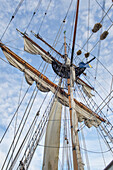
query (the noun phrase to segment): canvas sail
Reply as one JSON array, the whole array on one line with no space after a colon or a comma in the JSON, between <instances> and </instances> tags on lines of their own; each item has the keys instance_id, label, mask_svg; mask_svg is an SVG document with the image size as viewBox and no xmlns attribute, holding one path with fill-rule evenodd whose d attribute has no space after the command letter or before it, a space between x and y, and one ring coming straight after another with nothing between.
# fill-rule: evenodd
<instances>
[{"instance_id":1,"label":"canvas sail","mask_svg":"<svg viewBox=\"0 0 113 170\"><path fill-rule=\"evenodd\" d=\"M52 59L49 54L46 54L48 53L39 46L37 45L39 44L32 43L34 42L29 40L31 39L28 39L28 38L24 36L24 50L29 53L37 55L38 54L39 56L40 54L43 59L44 60L48 63L50 63L51 64L53 60Z\"/></svg>"},{"instance_id":2,"label":"canvas sail","mask_svg":"<svg viewBox=\"0 0 113 170\"><path fill-rule=\"evenodd\" d=\"M41 55L42 59L48 63L52 64L52 66L55 72L56 70L55 64L56 64L60 67L57 68L58 71L58 69L60 70L58 75L62 76L63 77L69 78L70 72L69 68L68 68L70 63L70 59L67 57L66 63L67 67L66 66L59 62L52 56L42 48L36 43L27 36L25 35L23 36L24 40L24 50L29 53L37 55ZM84 92L89 98L92 97L91 90L92 92L93 88L89 86L89 85L79 78L78 80L77 78L77 83L82 85L82 88ZM75 80L75 70L73 66L73 73L72 71L73 77L74 82ZM65 70L64 67L64 65L65 66Z\"/></svg>"},{"instance_id":3,"label":"canvas sail","mask_svg":"<svg viewBox=\"0 0 113 170\"><path fill-rule=\"evenodd\" d=\"M54 103L50 112L50 114L47 126L45 140L45 146L49 146L47 147L45 147L44 150L43 167L42 169L45 170L57 170L58 168L59 151L60 143L60 134L61 120L62 106L63 105L56 100L58 99L55 99Z\"/></svg>"},{"instance_id":4,"label":"canvas sail","mask_svg":"<svg viewBox=\"0 0 113 170\"><path fill-rule=\"evenodd\" d=\"M31 84L35 81L37 85L37 86L41 91L46 92L50 91L55 94L58 99L60 103L66 106L69 106L68 94L61 88L52 82L45 76L29 64L14 53L5 46L2 44L1 43L1 47L4 53L4 54L9 62L9 63L23 72L24 72L25 75L28 83ZM85 123L88 127L94 126L98 127L103 120L105 123L105 120L99 116L87 107L81 103L74 99L75 109L78 115L78 121L80 122L84 121ZM57 94L56 92L57 90Z\"/></svg>"}]
</instances>

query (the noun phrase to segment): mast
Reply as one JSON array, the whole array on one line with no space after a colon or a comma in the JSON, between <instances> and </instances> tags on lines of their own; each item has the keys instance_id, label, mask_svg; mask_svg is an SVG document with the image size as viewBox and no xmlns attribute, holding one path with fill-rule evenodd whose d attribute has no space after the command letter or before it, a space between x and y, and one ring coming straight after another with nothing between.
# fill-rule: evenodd
<instances>
[{"instance_id":1,"label":"mast","mask_svg":"<svg viewBox=\"0 0 113 170\"><path fill-rule=\"evenodd\" d=\"M69 104L70 118L71 134L72 145L73 153L73 162L74 170L78 170L77 158L76 153L75 147L73 141L73 130L72 117L72 107L71 103L70 90L70 79L67 79L68 89L68 94ZM67 57L67 51L66 44L66 40L65 31L64 33L64 45L65 57Z\"/></svg>"},{"instance_id":2,"label":"mast","mask_svg":"<svg viewBox=\"0 0 113 170\"><path fill-rule=\"evenodd\" d=\"M84 169L82 160L80 150L79 144L78 131L78 116L76 112L76 107L73 101L74 97L73 99L73 90L74 82L73 80L75 75L73 75L73 58L75 43L76 36L77 24L78 18L79 4L79 0L77 0L77 5L76 14L74 30L73 40L72 49L71 57L70 70L70 79L67 80L68 86L68 91L69 105L70 115L71 131L72 144L73 150L73 162L74 170L82 170ZM66 46L64 47L66 48ZM65 50L66 53L66 49Z\"/></svg>"}]
</instances>

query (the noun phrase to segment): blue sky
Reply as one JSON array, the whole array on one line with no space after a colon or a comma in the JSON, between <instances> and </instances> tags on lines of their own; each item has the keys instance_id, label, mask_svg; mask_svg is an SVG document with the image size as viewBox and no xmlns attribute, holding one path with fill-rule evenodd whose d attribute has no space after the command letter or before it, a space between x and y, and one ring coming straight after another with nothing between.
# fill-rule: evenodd
<instances>
[{"instance_id":1,"label":"blue sky","mask_svg":"<svg viewBox=\"0 0 113 170\"><path fill-rule=\"evenodd\" d=\"M87 79L90 83L103 98L104 99L109 94L111 87L112 78L113 70L113 60L112 58L113 50L112 46L113 42L113 27L109 28L112 24L111 20L113 19L112 7L108 14L103 20L102 32L109 29L109 33L107 38L101 42L100 47L98 42L97 46L90 52L99 59L96 82L94 78L96 73L95 70L97 66L97 58L91 64L93 68L86 70L87 77L80 76L83 80ZM0 95L1 93L0 102L0 136L1 138L16 109L18 105L21 86L22 83L21 98L23 96L28 86L24 78L23 73L18 70L10 65L0 60ZM52 0L46 16L39 32L40 24L41 26L42 19L49 3L45 0L42 0L40 7L27 30L28 35L47 51L50 49L33 36L30 31L32 30L36 33L38 33L47 41L52 45L68 9L69 5L71 1L67 0ZM16 27L21 31L25 32L27 27L39 1L35 0L25 0L14 18L8 28L5 34L2 39L2 42L18 55L38 69L43 60L40 56L31 55L25 52L24 51L24 43L23 39L20 34L16 31ZM85 62L84 56L85 50L90 51L98 41L100 36L100 32L93 34L89 41L88 46L86 45L82 51L82 55L78 59L76 56L76 51L80 49L84 44L87 40L88 36L88 0L84 1L80 1L80 8L79 13L77 33L75 51L75 56L74 63L77 64L82 60ZM19 2L18 0L10 1L4 0L0 0L1 3L0 8L1 13L0 18L0 38L3 34ZM72 38L71 33L73 22L74 13L76 5L76 1L74 0L70 9L56 46L54 47L63 54L64 52L63 46L64 36L63 32L66 30L66 34L67 44L71 43L70 49L72 45ZM101 21L102 15L104 16L105 14L101 9L96 0L90 1L89 28L89 35L91 35L94 24ZM93 126L90 130L86 127L84 131L87 146L87 150L100 151L97 132ZM0 155L3 159L0 160L0 168L3 163L5 157L13 137L14 131L14 121L3 141L0 145ZM89 153L90 167L91 170L96 170L103 169L104 165L102 157L100 154L93 154ZM25 129L22 135L21 140L24 136L36 110L38 110L43 99L46 94L39 92L35 102ZM41 169L41 163L43 156L43 147L38 147L37 149L30 167L33 170L37 169ZM25 100L19 111L18 115L18 125L23 113L23 111L34 88L35 84L33 84L29 91ZM54 80L55 74L49 64L45 75L52 81ZM103 110L104 113L113 124L113 116L110 110L107 112L106 106ZM96 94L98 93L93 92L94 96L93 98L99 106L102 101L101 98ZM106 166L112 159L111 154L107 153L104 155L106 162ZM112 4L112 1L105 1L105 11L107 11ZM49 101L49 97L53 94L49 93L44 106L43 105L42 114L45 108ZM103 151L106 151L107 149L101 138L101 140ZM6 60L2 50L0 50L0 57L5 60ZM75 97L82 102L84 102L78 95L75 91ZM45 63L44 61L39 71L43 69ZM103 6L103 0L99 0L100 5ZM112 109L113 99L109 104ZM58 83L58 76L54 83ZM56 56L56 54L54 53L51 55ZM90 55L89 60L93 57ZM107 69L107 70L102 66L104 65ZM70 58L71 53L69 53ZM43 143L44 139L41 142Z\"/></svg>"}]
</instances>

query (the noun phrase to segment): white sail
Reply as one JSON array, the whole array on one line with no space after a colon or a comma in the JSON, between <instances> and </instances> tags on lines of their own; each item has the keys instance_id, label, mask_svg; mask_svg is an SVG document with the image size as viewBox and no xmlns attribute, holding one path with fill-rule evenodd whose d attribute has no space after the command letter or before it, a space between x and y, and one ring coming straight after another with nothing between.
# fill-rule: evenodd
<instances>
[{"instance_id":1,"label":"white sail","mask_svg":"<svg viewBox=\"0 0 113 170\"><path fill-rule=\"evenodd\" d=\"M37 44L28 37L26 35L22 38L24 38L24 50L29 53L37 55L41 55L42 59L48 63L52 64L53 59L50 54L46 54L48 53L44 50ZM77 81L77 83L82 85L82 88L84 92L89 98L93 96L92 95L91 92L93 88L92 88L86 83L79 78ZM73 66L72 68L73 83L74 85L75 79L75 70ZM67 56L66 61L66 63L65 64L69 66L70 64L70 60Z\"/></svg>"},{"instance_id":2,"label":"white sail","mask_svg":"<svg viewBox=\"0 0 113 170\"><path fill-rule=\"evenodd\" d=\"M73 123L72 121L73 125L73 141L76 151L77 160L78 164L78 170L84 170L84 166L81 155L79 142L78 131L78 119L76 111L74 112L73 113L72 117Z\"/></svg>"},{"instance_id":3,"label":"white sail","mask_svg":"<svg viewBox=\"0 0 113 170\"><path fill-rule=\"evenodd\" d=\"M44 156L43 161L43 166L42 170L57 170L58 168L59 151L60 141L60 133L61 121L62 105L63 104L60 104L57 100L56 98L55 100L51 110L47 126L45 140ZM46 147L47 146L49 147Z\"/></svg>"},{"instance_id":4,"label":"white sail","mask_svg":"<svg viewBox=\"0 0 113 170\"><path fill-rule=\"evenodd\" d=\"M82 80L79 78L77 81L78 84L82 85L82 88L85 94L90 98L94 95L91 94L92 89L93 91L94 89L88 85Z\"/></svg>"},{"instance_id":5,"label":"white sail","mask_svg":"<svg viewBox=\"0 0 113 170\"><path fill-rule=\"evenodd\" d=\"M31 66L25 61L15 54L15 58L14 55L13 57L14 53L10 51L9 50L6 46L5 49L3 49L4 54L9 62L9 63L23 72L24 72L27 82L31 85L33 82L34 81L36 82L38 89L44 92L46 92L50 91L55 94L58 99L59 102L64 105L69 107L69 105L68 94L64 91L58 86L52 82L45 76L42 74L37 70ZM83 120L87 127L95 126L95 127L99 126L102 120L101 118L84 105L76 100L75 98L74 100L74 106L76 113L77 111L78 119L79 122L82 122ZM30 69L31 68L33 69ZM33 70L35 71L32 71Z\"/></svg>"},{"instance_id":6,"label":"white sail","mask_svg":"<svg viewBox=\"0 0 113 170\"><path fill-rule=\"evenodd\" d=\"M24 50L29 53L37 55L37 54L40 55L41 55L41 56L46 62L51 64L53 60L49 55L48 53L48 55L43 51L42 51L41 47L40 47L29 40L28 38L24 37Z\"/></svg>"}]
</instances>

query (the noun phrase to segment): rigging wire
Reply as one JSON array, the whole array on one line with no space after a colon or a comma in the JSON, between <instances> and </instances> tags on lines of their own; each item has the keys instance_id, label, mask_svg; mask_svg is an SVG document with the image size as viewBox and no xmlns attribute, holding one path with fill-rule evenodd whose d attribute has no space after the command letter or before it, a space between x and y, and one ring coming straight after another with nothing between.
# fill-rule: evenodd
<instances>
[{"instance_id":1,"label":"rigging wire","mask_svg":"<svg viewBox=\"0 0 113 170\"><path fill-rule=\"evenodd\" d=\"M89 37L89 30L90 18L90 0L88 0L88 26L87 31L88 29L87 34L87 40ZM89 44L87 42L87 53L88 51L88 46Z\"/></svg>"},{"instance_id":2,"label":"rigging wire","mask_svg":"<svg viewBox=\"0 0 113 170\"><path fill-rule=\"evenodd\" d=\"M45 110L45 111L42 117L44 119L41 119L40 123L39 123L37 128L34 133L30 142L28 146L28 148L26 148L24 155L22 159L23 162L24 160L24 166L25 164L26 168L28 168L31 161L33 157L35 151L38 145L38 142L42 139L44 132L45 126L47 122L48 117L53 105L54 100L59 88L59 86L56 90L56 91L51 100L53 100L53 102L50 101L49 104ZM51 106L50 109L48 107L50 104L51 102ZM48 115L46 116L45 112L46 113L47 111ZM49 109L49 113L48 110L48 108ZM28 153L27 151L28 149ZM27 152L27 156L26 154Z\"/></svg>"},{"instance_id":3,"label":"rigging wire","mask_svg":"<svg viewBox=\"0 0 113 170\"><path fill-rule=\"evenodd\" d=\"M18 11L22 4L24 0L21 0L16 9L15 10L15 11L12 16L5 30L2 35L0 40L2 40L2 39L5 34L11 23Z\"/></svg>"},{"instance_id":4,"label":"rigging wire","mask_svg":"<svg viewBox=\"0 0 113 170\"><path fill-rule=\"evenodd\" d=\"M73 30L74 26L74 23L76 14L74 11L73 18L72 24L73 23L71 28L70 37L69 46L67 54L69 54L70 47L72 39ZM76 5L74 10L75 11L76 7ZM67 37L66 38L67 40Z\"/></svg>"},{"instance_id":5,"label":"rigging wire","mask_svg":"<svg viewBox=\"0 0 113 170\"><path fill-rule=\"evenodd\" d=\"M42 0L39 0L39 1L35 9L35 11L34 11L30 20L27 27L26 28L25 32L26 34L27 30L29 27L34 17L39 9L39 8L41 4Z\"/></svg>"},{"instance_id":6,"label":"rigging wire","mask_svg":"<svg viewBox=\"0 0 113 170\"><path fill-rule=\"evenodd\" d=\"M18 152L16 154L15 158L14 158L12 163L11 166L11 167L14 166L22 150L24 146L27 141L27 138L29 138L28 144L26 148L30 147L29 146L32 135L37 122L38 117L41 109L46 98L48 94L49 93L47 93L42 102L39 108L37 113L36 114L34 119L33 120L27 133L26 136L25 136L23 141L19 148Z\"/></svg>"},{"instance_id":7,"label":"rigging wire","mask_svg":"<svg viewBox=\"0 0 113 170\"><path fill-rule=\"evenodd\" d=\"M113 90L112 91L113 83L113 75L112 77L111 83L110 92L109 99L107 111L108 111L109 107L111 94Z\"/></svg>"},{"instance_id":8,"label":"rigging wire","mask_svg":"<svg viewBox=\"0 0 113 170\"><path fill-rule=\"evenodd\" d=\"M58 42L62 31L65 23L66 21L66 19L67 17L72 4L73 0L71 0L71 1L66 14L61 24L59 29L55 38L52 46L55 48Z\"/></svg>"},{"instance_id":9,"label":"rigging wire","mask_svg":"<svg viewBox=\"0 0 113 170\"><path fill-rule=\"evenodd\" d=\"M18 153L17 151L16 155L11 164L11 167L15 165L15 163L19 156L21 151L22 151L23 148L27 139L28 137L29 139L29 137L32 133L33 129L34 130L37 119L39 115L38 116L38 112L37 112L34 119L33 120L32 124L31 124L29 129L25 137L24 138L24 139L20 147L19 148Z\"/></svg>"},{"instance_id":10,"label":"rigging wire","mask_svg":"<svg viewBox=\"0 0 113 170\"><path fill-rule=\"evenodd\" d=\"M111 18L109 17L108 12L106 12L104 7L102 6L101 5L97 0L95 0L99 6L100 6L103 11L107 16L111 22L113 22Z\"/></svg>"},{"instance_id":11,"label":"rigging wire","mask_svg":"<svg viewBox=\"0 0 113 170\"><path fill-rule=\"evenodd\" d=\"M33 103L35 99L38 91L36 92L36 87L34 89L33 93L32 94L25 111L24 114L21 120L15 135L15 139L17 135L18 135L17 141L16 141L14 149L16 148L16 146L19 140L22 132L24 128L26 122L30 112L31 109L32 107ZM8 158L9 155L13 145L14 144L14 138L8 152L2 167L2 170L4 167ZM13 153L11 154L9 161L8 161L7 168L8 168L10 161L11 160L12 156ZM27 111L30 104L31 103L31 105L29 111L28 111L28 114L27 114ZM33 100L32 103L31 103L31 100L32 100L34 93L35 95ZM21 127L22 123L24 121L23 125L22 127L21 130L20 130L20 127ZM20 130L20 134L18 135L19 130ZM24 118L26 119L24 120ZM36 94L35 93L36 92ZM25 116L27 116L25 117ZM27 114L27 115L26 114Z\"/></svg>"},{"instance_id":12,"label":"rigging wire","mask_svg":"<svg viewBox=\"0 0 113 170\"><path fill-rule=\"evenodd\" d=\"M103 123L104 127L101 125L101 129L99 125L99 127L101 134L102 137L105 143L108 147L109 148L110 148L111 153L112 151L112 149L108 142L108 141L105 136L107 134L109 139L110 139L111 142L112 140L112 135L110 133L113 128L112 124L108 123L112 126L110 126L110 130L106 128L108 127L106 127L107 125L108 124L104 125ZM82 92L81 93L82 95L88 105L89 107L89 105L86 100ZM100 109L100 113L103 114L106 119L107 120L108 120L105 116ZM105 128L105 132L104 130L105 134L104 135L103 131ZM85 126L85 123L84 126L83 125L82 130ZM79 88L79 90L80 90L80 89ZM90 102L90 104L91 104L91 103ZM94 117L94 116L93 115L93 117ZM110 121L108 121L108 122L109 122ZM80 129L79 128L79 130L80 130ZM75 133L76 133L76 132L75 131ZM108 134L109 134L109 135L108 136Z\"/></svg>"},{"instance_id":13,"label":"rigging wire","mask_svg":"<svg viewBox=\"0 0 113 170\"><path fill-rule=\"evenodd\" d=\"M112 151L113 147L111 148L110 148L109 144L105 139L101 133L100 133L98 129L97 130L98 132L107 146L111 149L108 150L110 150L110 153L113 157L113 152ZM100 129L100 131L101 131L101 130ZM103 151L103 153L104 153L104 152Z\"/></svg>"},{"instance_id":14,"label":"rigging wire","mask_svg":"<svg viewBox=\"0 0 113 170\"><path fill-rule=\"evenodd\" d=\"M18 115L18 110L15 117L17 117L15 119L14 132L14 143L15 141L15 137L17 125ZM23 77L22 77L20 90L19 94L18 105L19 106L21 95L23 83ZM14 145L13 147L12 145L13 150L12 148L12 161L13 159Z\"/></svg>"},{"instance_id":15,"label":"rigging wire","mask_svg":"<svg viewBox=\"0 0 113 170\"><path fill-rule=\"evenodd\" d=\"M98 129L96 129L99 142L100 147L102 154L103 161L104 163L105 168L106 166L106 164L104 156L102 147L100 139L99 134L97 130Z\"/></svg>"},{"instance_id":16,"label":"rigging wire","mask_svg":"<svg viewBox=\"0 0 113 170\"><path fill-rule=\"evenodd\" d=\"M110 148L109 150L102 151L104 152L99 151L95 151L86 149L82 147L80 147L80 149L88 152L96 154L100 154L110 152ZM72 146L67 146L69 147L65 146L67 147L59 146L61 147L53 146L49 146L38 143L38 146L42 147L53 148L53 149L56 148L61 148L59 149L68 148L72 148ZM112 148L113 148L113 147L112 146Z\"/></svg>"},{"instance_id":17,"label":"rigging wire","mask_svg":"<svg viewBox=\"0 0 113 170\"><path fill-rule=\"evenodd\" d=\"M14 114L11 120L4 133L0 141L0 144L2 142L11 124L19 109L24 99L30 88L30 86L29 86L26 91L21 101Z\"/></svg>"},{"instance_id":18,"label":"rigging wire","mask_svg":"<svg viewBox=\"0 0 113 170\"><path fill-rule=\"evenodd\" d=\"M22 103L30 88L30 84L26 91L21 101L14 114L11 120L4 133L0 141L0 143L1 143L5 136L11 124L19 109ZM0 59L1 59L5 62L10 65L10 63L4 60L0 57ZM42 61L39 67L39 70L41 66L43 62L43 61Z\"/></svg>"},{"instance_id":19,"label":"rigging wire","mask_svg":"<svg viewBox=\"0 0 113 170\"><path fill-rule=\"evenodd\" d=\"M106 68L108 67L105 67L103 63L99 60L97 58L96 56L91 53L90 52L91 56L92 56L96 58L96 60L98 60L98 61L105 70L112 76L113 76L113 74ZM78 47L82 48L80 45L76 44ZM81 61L82 61L79 57L77 58ZM82 49L87 52L84 48ZM70 40L69 37L68 39ZM70 47L69 46L69 48L70 48ZM76 55L76 57L77 57L77 56Z\"/></svg>"},{"instance_id":20,"label":"rigging wire","mask_svg":"<svg viewBox=\"0 0 113 170\"><path fill-rule=\"evenodd\" d=\"M108 93L104 86L101 85L98 81L98 80L96 80L102 91L103 91L103 93L105 94L105 92L106 92L106 95ZM112 73L111 72L109 72L109 70L96 58L98 61L106 70L112 76ZM88 73L91 75L91 77L93 77L94 78L93 74L91 74L91 72L88 70ZM92 84L89 82L88 78L84 77L87 81L93 87ZM98 95L101 97L102 101L104 101L104 100L95 89L95 92L98 93ZM93 54L90 55L95 56ZM108 84L108 82L104 80ZM110 107L109 108L111 110ZM104 92L104 91L106 91Z\"/></svg>"},{"instance_id":21,"label":"rigging wire","mask_svg":"<svg viewBox=\"0 0 113 170\"><path fill-rule=\"evenodd\" d=\"M9 62L8 62L0 57L0 59L9 65L10 65Z\"/></svg>"},{"instance_id":22,"label":"rigging wire","mask_svg":"<svg viewBox=\"0 0 113 170\"><path fill-rule=\"evenodd\" d=\"M98 71L98 61L100 56L101 41L99 41L99 46L98 46L98 54L97 54L97 59L98 59L96 63L96 69L95 69L95 80L97 76L97 71ZM103 0L103 9L105 9L105 0ZM104 14L104 11L102 11L102 19ZM102 34L102 29L101 28L100 35ZM94 88L95 88L95 84L94 84ZM103 21L102 24L103 24ZM95 82L94 82L95 83Z\"/></svg>"},{"instance_id":23,"label":"rigging wire","mask_svg":"<svg viewBox=\"0 0 113 170\"><path fill-rule=\"evenodd\" d=\"M99 61L100 60L96 58L100 64L104 67L109 74L113 77L112 73ZM106 89L97 81L99 80L96 80L101 88L101 89L105 91L102 92L106 91L105 92L108 93ZM91 76L92 77L95 79L93 75L94 74L90 74L92 73L88 70L88 72ZM91 86L93 85L89 82L88 78L84 77ZM103 100L104 100L102 97L100 98ZM90 54L93 56L95 55ZM107 80L106 83L108 84ZM104 81L105 81L105 80L104 79ZM104 93L104 94L105 94L106 93Z\"/></svg>"},{"instance_id":24,"label":"rigging wire","mask_svg":"<svg viewBox=\"0 0 113 170\"><path fill-rule=\"evenodd\" d=\"M100 22L101 23L103 21L107 14L111 9L113 5L113 3L109 8L108 10L103 17ZM90 39L94 33L91 33L91 34L85 43L82 47L81 50L83 49ZM96 46L100 40L99 40L90 51L91 52ZM107 31L111 28L113 24L111 24L111 25L108 29ZM77 57L76 55L75 58Z\"/></svg>"},{"instance_id":25,"label":"rigging wire","mask_svg":"<svg viewBox=\"0 0 113 170\"><path fill-rule=\"evenodd\" d=\"M52 1L53 0L50 0L49 4L48 5L44 15L41 23L39 28L38 33L38 35L40 31L43 24L45 18L49 9L50 5Z\"/></svg>"}]
</instances>

